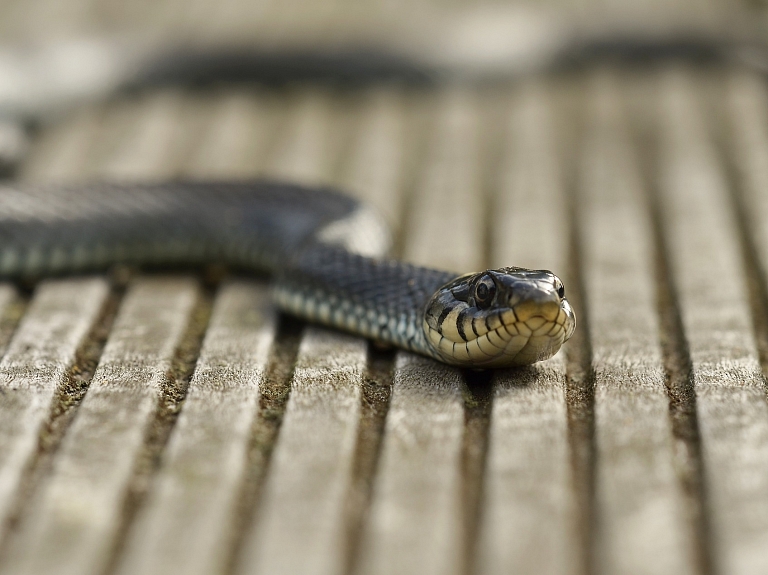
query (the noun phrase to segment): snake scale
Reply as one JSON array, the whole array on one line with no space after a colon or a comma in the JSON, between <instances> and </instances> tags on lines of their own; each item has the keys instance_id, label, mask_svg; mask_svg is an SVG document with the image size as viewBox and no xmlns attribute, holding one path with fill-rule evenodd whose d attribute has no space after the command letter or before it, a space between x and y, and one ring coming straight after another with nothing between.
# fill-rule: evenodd
<instances>
[{"instance_id":1,"label":"snake scale","mask_svg":"<svg viewBox=\"0 0 768 575\"><path fill-rule=\"evenodd\" d=\"M309 188L269 181L235 182L189 182L148 184L96 184L77 186L24 186L10 182L0 186L0 276L6 280L102 270L114 264L198 265L213 261L273 275L275 301L283 310L305 319L357 334L386 345L406 349L454 365L473 368L500 367L531 363L552 356L573 333L575 320L560 280L549 271L506 268L462 275L420 267L384 257L389 247L389 235L383 220L369 207L331 189Z\"/></svg>"}]
</instances>

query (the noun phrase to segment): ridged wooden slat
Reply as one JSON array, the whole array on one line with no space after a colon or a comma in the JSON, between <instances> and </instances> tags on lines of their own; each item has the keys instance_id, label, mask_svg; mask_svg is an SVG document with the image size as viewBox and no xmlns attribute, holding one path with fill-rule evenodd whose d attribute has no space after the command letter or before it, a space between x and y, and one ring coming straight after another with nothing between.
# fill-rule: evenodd
<instances>
[{"instance_id":1,"label":"ridged wooden slat","mask_svg":"<svg viewBox=\"0 0 768 575\"><path fill-rule=\"evenodd\" d=\"M573 573L575 568L576 542L567 427L564 352L531 368L502 371L495 375L483 505L477 557L477 573L489 574L516 573ZM517 266L551 269L560 275L565 271L569 230L562 178L557 152L557 127L549 85L530 82L511 98L504 141L505 151L499 166L496 199L492 216L491 267Z\"/></svg>"},{"instance_id":2,"label":"ridged wooden slat","mask_svg":"<svg viewBox=\"0 0 768 575\"><path fill-rule=\"evenodd\" d=\"M16 334L12 340L2 363L8 382L22 393L14 393L16 405L2 419L10 433L3 433L7 466L3 465L1 485L7 488L3 498L3 515L5 519L12 502L10 498L23 472L36 472L34 468L28 467L44 436L44 426L50 422L54 413L62 411L66 406L56 405L55 401L67 401L66 394L58 399L55 394L66 386L72 368L77 362L77 352L88 342L88 334L96 327L101 311L107 303L110 290L109 284L103 277L45 282L38 287ZM71 178L88 163L86 156L92 145L91 140L98 124L96 114L86 113L76 117L70 125L61 127L34 152L29 167L20 172L25 179L39 180ZM8 569L7 557L3 556L0 571ZM55 450L58 437L48 449ZM23 505L18 511L24 516L26 510ZM12 399L11 395L0 394L4 399Z\"/></svg>"},{"instance_id":3,"label":"ridged wooden slat","mask_svg":"<svg viewBox=\"0 0 768 575\"><path fill-rule=\"evenodd\" d=\"M246 549L241 573L338 573L344 560L344 502L349 485L360 409L361 380L365 366L365 342L361 339L339 334L327 334L318 329L308 329L300 347L289 402L271 465L258 518L258 526Z\"/></svg>"},{"instance_id":4,"label":"ridged wooden slat","mask_svg":"<svg viewBox=\"0 0 768 575\"><path fill-rule=\"evenodd\" d=\"M139 455L167 381L173 358L190 320L190 315L199 295L195 282L185 279L148 279L137 282L127 295L85 398L79 407L77 416L63 442L51 475L47 478L13 539L2 571L6 573L44 573L79 574L100 573L105 567L121 520L123 501Z\"/></svg>"},{"instance_id":5,"label":"ridged wooden slat","mask_svg":"<svg viewBox=\"0 0 768 575\"><path fill-rule=\"evenodd\" d=\"M197 146L183 162L183 176L213 179L245 179L254 177L262 172L264 160L268 155L270 146L274 145L282 117L281 111L272 99L248 92L240 92L232 94L225 92L218 98L212 98L207 106L213 110L208 114L206 129ZM207 108L201 105L201 112Z\"/></svg>"},{"instance_id":6,"label":"ridged wooden slat","mask_svg":"<svg viewBox=\"0 0 768 575\"><path fill-rule=\"evenodd\" d=\"M396 238L403 216L403 190L405 166L405 159L408 149L405 135L407 131L403 117L406 105L402 94L393 89L380 89L366 95L365 108L360 123L360 128L348 155L346 174L341 183L343 187L356 197L374 206L386 219Z\"/></svg>"},{"instance_id":7,"label":"ridged wooden slat","mask_svg":"<svg viewBox=\"0 0 768 575\"><path fill-rule=\"evenodd\" d=\"M275 337L276 319L266 286L260 282L237 281L226 285L216 297L210 325L183 406L157 477L157 484L130 531L127 545L118 561L117 572L124 574L210 573L220 571L230 559L231 541L238 536L233 531L254 419L257 415L260 387L267 365L267 356ZM201 118L210 110L210 134L184 163L183 175L207 176L231 170L236 173L252 174L259 170L264 158L254 140L263 143L271 138L263 122L265 113L263 102L237 95L216 105L196 107ZM236 123L231 120L232 111L249 112Z\"/></svg>"},{"instance_id":8,"label":"ridged wooden slat","mask_svg":"<svg viewBox=\"0 0 768 575\"><path fill-rule=\"evenodd\" d=\"M185 399L182 411L168 446L156 485L132 529L117 572L121 574L205 574L219 572L227 559L240 484L242 480L253 419L257 412L260 384L266 369L268 352L274 337L276 319L265 286L238 280L225 286L217 298L198 362Z\"/></svg>"},{"instance_id":9,"label":"ridged wooden slat","mask_svg":"<svg viewBox=\"0 0 768 575\"><path fill-rule=\"evenodd\" d=\"M766 192L768 181L768 131L765 123L768 118L768 93L761 76L736 72L729 80L725 100L726 118L730 123L726 141L731 145L727 148L732 154L731 159L735 164L742 179L738 182L742 207L746 221L749 240L755 251L757 266L751 272L764 286L768 285L768 198ZM751 509L745 527L749 529L750 552L756 555L754 573L765 564L764 550L768 541L768 529L763 521L766 503L763 498ZM762 348L763 374L765 378L766 347ZM756 481L765 481L765 476L754 475ZM759 334L765 347L765 331ZM758 468L756 474L766 472ZM754 485L758 489L762 489L762 485Z\"/></svg>"},{"instance_id":10,"label":"ridged wooden slat","mask_svg":"<svg viewBox=\"0 0 768 575\"><path fill-rule=\"evenodd\" d=\"M364 340L316 327L307 327L299 349L288 404L273 455L252 532L245 538L238 573L338 573L346 558L345 496L349 489L361 404L361 384L366 362L366 345ZM292 130L277 151L267 174L299 181L326 181L333 178L334 153L340 144L325 96L311 95L299 102Z\"/></svg>"},{"instance_id":11,"label":"ridged wooden slat","mask_svg":"<svg viewBox=\"0 0 768 575\"><path fill-rule=\"evenodd\" d=\"M661 354L654 279L654 249L651 223L639 170L641 166L631 147L615 78L604 75L595 77L589 93L590 106L587 133L583 148L580 207L584 273L595 375L596 477L597 569L602 573L679 574L695 572L691 530L687 520L682 488L674 466L675 456Z\"/></svg>"},{"instance_id":12,"label":"ridged wooden slat","mask_svg":"<svg viewBox=\"0 0 768 575\"><path fill-rule=\"evenodd\" d=\"M337 572L346 558L344 512L360 409L360 388L365 359L365 347L363 341L309 328L300 352L289 403L270 477L265 488L264 505L255 535L246 545L242 570L262 572ZM320 144L328 142L322 130L338 130L323 113L323 101L302 101L295 132L300 141L292 145L290 139L284 144L273 173L296 178L307 174L315 181L324 170L328 149ZM380 133L381 112L372 116L373 125L363 123L359 136L362 145L354 147L349 166L350 176L341 177L342 185L375 169L367 149L389 145L390 132ZM399 191L374 171L372 188L358 190L361 195L374 196L374 203L383 204ZM387 177L400 169L385 158L379 158L377 164ZM311 421L313 432L305 426ZM315 439L307 442L309 434Z\"/></svg>"},{"instance_id":13,"label":"ridged wooden slat","mask_svg":"<svg viewBox=\"0 0 768 575\"><path fill-rule=\"evenodd\" d=\"M157 179L178 177L184 159L197 140L196 130L202 130L201 116L195 113L195 107L185 100L180 92L168 91L156 94L126 109L122 119L123 124L112 127L112 132L119 137L115 149L110 151L110 156L99 165L95 166L95 172L99 177L119 180L130 178Z\"/></svg>"},{"instance_id":14,"label":"ridged wooden slat","mask_svg":"<svg viewBox=\"0 0 768 575\"><path fill-rule=\"evenodd\" d=\"M7 566L9 572L43 573L55 568L63 573L95 573L105 569L116 544L115 538L122 535L126 498L129 492L140 493L145 487L131 484L139 460L146 452L148 439L165 385L174 385L168 372L180 341L192 319L191 314L201 295L196 280L189 277L163 280L140 280L129 292L128 300L113 331L88 391L54 461L55 466L33 497L33 503L21 515L20 528L10 541ZM157 177L174 172L178 156L170 147L175 136L173 122L165 120L160 134L154 126L137 124L136 120L142 109L135 106L120 106L109 123L100 126L95 137L105 149L90 145L87 161L76 163L68 170L65 162L54 162L60 173L30 173L30 179L78 179L108 175ZM148 102L158 117L165 113L174 115L179 101L166 93ZM67 128L75 132L91 125L75 122ZM52 159L68 150L51 147ZM158 146L147 155L147 143ZM44 546L50 553L39 553L39 546Z\"/></svg>"},{"instance_id":15,"label":"ridged wooden slat","mask_svg":"<svg viewBox=\"0 0 768 575\"><path fill-rule=\"evenodd\" d=\"M731 154L730 160L734 163L738 171L740 196L751 242L754 247L760 268L751 271L756 274L763 274L763 281L768 285L768 224L768 193L768 101L768 93L760 76L746 73L734 73L728 79L724 100L726 128L725 141Z\"/></svg>"},{"instance_id":16,"label":"ridged wooden slat","mask_svg":"<svg viewBox=\"0 0 768 575\"><path fill-rule=\"evenodd\" d=\"M670 71L661 82L660 145L660 186L665 228L692 363L712 530L712 542L716 565L722 572L736 575L765 573L768 569L768 555L765 550L768 539L768 405L753 336L745 273L742 263L736 222L728 198L728 184L706 128L702 102L698 101L692 80L682 72Z\"/></svg>"},{"instance_id":17,"label":"ridged wooden slat","mask_svg":"<svg viewBox=\"0 0 768 575\"><path fill-rule=\"evenodd\" d=\"M52 410L55 393L66 384L70 369L75 364L77 352L93 328L107 299L109 291L108 285L101 279L90 278L73 281L50 281L39 287L0 365L0 496L0 517L5 522L23 473L38 448L43 428ZM4 286L0 293L3 310L11 301L11 292Z\"/></svg>"},{"instance_id":18,"label":"ridged wooden slat","mask_svg":"<svg viewBox=\"0 0 768 575\"><path fill-rule=\"evenodd\" d=\"M357 572L367 574L390 573L457 573L461 566L463 543L460 461L464 419L463 404L464 380L456 370L404 352L397 356L390 406L384 434L381 458L374 486L372 508L363 541ZM437 125L413 211L406 241L405 258L439 267L470 270L482 264L480 219L482 202L473 208L469 200L480 188L478 145L478 114L475 100L464 92L445 95L439 104ZM451 234L452 241L446 241L445 233Z\"/></svg>"}]
</instances>

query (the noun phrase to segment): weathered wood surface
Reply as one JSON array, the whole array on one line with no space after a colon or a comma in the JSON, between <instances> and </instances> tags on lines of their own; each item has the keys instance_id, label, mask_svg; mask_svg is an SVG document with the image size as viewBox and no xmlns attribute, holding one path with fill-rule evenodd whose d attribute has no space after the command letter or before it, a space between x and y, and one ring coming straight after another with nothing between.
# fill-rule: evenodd
<instances>
[{"instance_id":1,"label":"weathered wood surface","mask_svg":"<svg viewBox=\"0 0 768 575\"><path fill-rule=\"evenodd\" d=\"M275 91L247 88L141 94L84 109L41 131L18 177L38 181L191 177L244 178L265 174L310 183L334 183L377 205L394 226L396 255L431 266L461 270L513 264L554 270L567 279L581 327L565 352L534 367L487 374L465 373L409 354L375 349L364 341L281 317L270 304L265 280L221 275L221 270L165 276L126 273L43 282L32 289L0 287L0 574L286 573L627 574L758 575L768 570L768 409L765 380L768 351L768 87L749 73L692 72L680 67L632 75L611 70L496 87L417 91L395 86L348 92L298 86ZM62 12L49 0L38 0L31 9L14 2L3 28L39 12L42 28L80 29L154 10L158 30L179 10L166 4L103 2L101 18L87 1ZM255 5L242 24L225 9L216 18L200 2L184 13L185 30L247 30L246 19L280 12L272 5ZM303 15L319 29L351 6L340 2Z\"/></svg>"},{"instance_id":2,"label":"weathered wood surface","mask_svg":"<svg viewBox=\"0 0 768 575\"><path fill-rule=\"evenodd\" d=\"M397 357L378 473L374 483L374 495L360 553L358 573L459 573L462 566L462 524L466 521L461 504L462 437L464 428L463 396L466 385L458 370L400 352ZM417 196L406 232L404 257L447 269L474 269L481 265L481 225L479 203L471 201L481 193L477 103L472 96L462 92L451 92L438 99L429 152L417 177ZM452 230L451 241L445 241L444 230Z\"/></svg>"},{"instance_id":3,"label":"weathered wood surface","mask_svg":"<svg viewBox=\"0 0 768 575\"><path fill-rule=\"evenodd\" d=\"M307 327L299 347L290 388L290 400L287 405L254 525L250 533L245 535L243 557L237 573L335 573L340 571L345 561L344 501L350 486L358 422L360 418L362 381L366 360L365 341L316 327ZM273 172L281 177L301 181L330 181L337 140L334 133L327 96L310 93L299 102L299 109L284 140L273 158Z\"/></svg>"},{"instance_id":4,"label":"weathered wood surface","mask_svg":"<svg viewBox=\"0 0 768 575\"><path fill-rule=\"evenodd\" d=\"M763 572L768 568L768 555L764 552L768 527L768 410L764 376L761 372L753 333L746 272L741 253L736 221L729 196L729 184L705 123L704 108L689 77L684 73L671 72L661 79L659 180L674 280L679 293L681 312L691 359L707 491L711 513L711 541L715 566L727 573Z\"/></svg>"},{"instance_id":5,"label":"weathered wood surface","mask_svg":"<svg viewBox=\"0 0 768 575\"><path fill-rule=\"evenodd\" d=\"M615 79L598 77L589 91L590 106L581 171L579 202L583 272L595 377L595 445L596 569L606 573L694 573L694 558L690 532L687 528L682 488L674 470L674 445L662 361L654 289L654 248L641 168L633 151Z\"/></svg>"},{"instance_id":6,"label":"weathered wood surface","mask_svg":"<svg viewBox=\"0 0 768 575\"><path fill-rule=\"evenodd\" d=\"M495 376L485 475L485 495L478 542L478 573L576 573L580 569L577 562L576 513L569 456L565 383L566 372L564 354L528 369L502 372ZM502 266L516 261L522 266L563 270L568 256L569 228L563 176L557 152L558 134L551 95L544 84L533 84L526 87L503 108L503 153L496 182L495 212L490 220L493 231L490 258L490 266Z\"/></svg>"}]
</instances>

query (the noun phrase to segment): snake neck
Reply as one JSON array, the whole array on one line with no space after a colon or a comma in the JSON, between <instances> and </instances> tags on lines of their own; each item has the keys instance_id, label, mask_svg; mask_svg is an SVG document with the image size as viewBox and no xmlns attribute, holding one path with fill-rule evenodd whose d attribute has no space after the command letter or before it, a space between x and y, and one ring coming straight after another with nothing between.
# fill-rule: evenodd
<instances>
[{"instance_id":1,"label":"snake neck","mask_svg":"<svg viewBox=\"0 0 768 575\"><path fill-rule=\"evenodd\" d=\"M431 357L436 357L426 340L422 325L424 307L434 292L447 282L455 278L457 274L424 268L398 261L369 258L333 246L317 243L306 247L278 272L275 285L275 299L279 306L286 311L310 321L320 323Z\"/></svg>"}]
</instances>

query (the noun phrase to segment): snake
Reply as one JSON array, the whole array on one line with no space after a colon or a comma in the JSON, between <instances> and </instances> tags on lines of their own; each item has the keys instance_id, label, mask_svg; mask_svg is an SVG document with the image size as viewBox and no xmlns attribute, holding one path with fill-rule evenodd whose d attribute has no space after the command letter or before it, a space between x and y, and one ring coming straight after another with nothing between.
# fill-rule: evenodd
<instances>
[{"instance_id":1,"label":"snake","mask_svg":"<svg viewBox=\"0 0 768 575\"><path fill-rule=\"evenodd\" d=\"M10 182L0 185L0 279L14 280L104 270L114 265L201 265L212 261L272 276L275 305L289 314L459 367L481 369L531 364L553 356L575 332L575 316L560 278L550 271L508 267L461 274L422 267L387 257L392 242L385 222L372 208L334 189L259 180L244 182L181 181L154 183L31 186ZM382 82L421 86L466 83L507 82L522 76L605 63L631 65L682 60L697 63L743 65L763 75L768 68L768 46L760 36L678 32L669 36L614 32L562 35L551 21L530 42L506 46L504 54L467 54L443 58L442 51L405 51L363 45L329 49L189 48L126 47L123 43L88 39L34 49L0 48L0 76L14 79L0 86L0 171L12 172L24 156L29 127L38 126L75 105L105 99L122 92L165 85L196 86L214 83L250 82L276 86L298 81L360 87ZM455 46L450 33L439 46Z\"/></svg>"},{"instance_id":2,"label":"snake","mask_svg":"<svg viewBox=\"0 0 768 575\"><path fill-rule=\"evenodd\" d=\"M0 279L16 280L104 270L115 265L202 265L213 261L271 276L275 303L280 309L306 320L358 335L382 345L404 349L460 368L483 369L532 364L553 356L575 332L575 316L560 278L550 271L509 267L462 274L422 267L388 257L391 241L387 225L374 209L334 189L258 180L245 182L182 181L150 183L29 186L11 182L0 185ZM545 22L538 35L505 47L503 53L461 53L372 46L300 49L158 47L127 46L119 41L84 39L34 48L0 47L0 76L13 79L0 86L0 170L11 174L27 150L28 130L76 105L109 98L115 94L162 85L195 86L218 83L247 82L274 86L298 82L327 83L348 87L384 83L430 86L460 82L473 84L498 83L546 71L570 70L603 63L631 65L682 60L696 63L743 65L763 75L768 69L768 45L757 35L679 32L667 35L613 31L562 34L555 22ZM455 48L455 38L448 33L436 46Z\"/></svg>"},{"instance_id":3,"label":"snake","mask_svg":"<svg viewBox=\"0 0 768 575\"><path fill-rule=\"evenodd\" d=\"M385 346L403 349L458 367L474 369L499 368L533 363L553 356L575 331L575 317L561 280L550 271L508 267L461 274L422 267L386 256L393 242L385 221L372 207L329 187L307 187L275 181L258 180L237 182L187 181L144 183L94 183L78 185L35 185L10 182L0 185L0 279L19 280L105 270L117 264L145 266L198 265L218 261L238 269L271 275L275 304L283 311L305 320L358 335Z\"/></svg>"}]
</instances>

